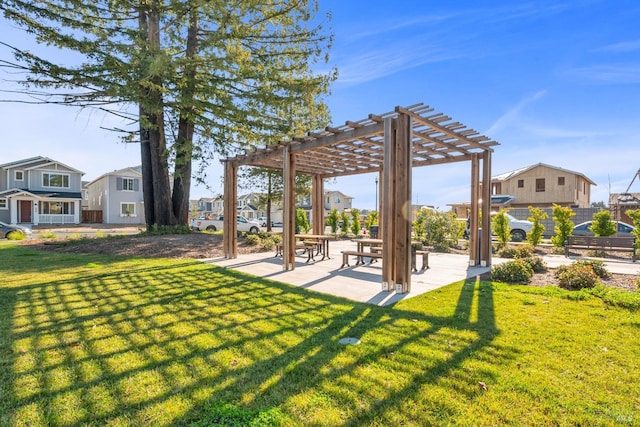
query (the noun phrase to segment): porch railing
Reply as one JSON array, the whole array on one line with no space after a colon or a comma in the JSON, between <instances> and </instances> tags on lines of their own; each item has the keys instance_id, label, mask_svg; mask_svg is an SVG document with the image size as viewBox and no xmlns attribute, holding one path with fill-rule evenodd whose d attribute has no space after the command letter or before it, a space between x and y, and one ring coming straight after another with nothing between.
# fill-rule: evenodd
<instances>
[{"instance_id":1,"label":"porch railing","mask_svg":"<svg viewBox=\"0 0 640 427\"><path fill-rule=\"evenodd\" d=\"M49 214L39 214L39 224L75 224L75 215L55 214L56 215Z\"/></svg>"}]
</instances>

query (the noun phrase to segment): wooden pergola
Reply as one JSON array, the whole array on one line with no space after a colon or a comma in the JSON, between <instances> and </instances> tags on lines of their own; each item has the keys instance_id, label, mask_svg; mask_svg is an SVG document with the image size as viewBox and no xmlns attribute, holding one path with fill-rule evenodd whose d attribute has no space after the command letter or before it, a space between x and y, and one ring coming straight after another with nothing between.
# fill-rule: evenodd
<instances>
[{"instance_id":1,"label":"wooden pergola","mask_svg":"<svg viewBox=\"0 0 640 427\"><path fill-rule=\"evenodd\" d=\"M412 167L471 161L470 265L491 265L491 238L479 239L479 213L482 208L482 229L488 230L490 226L490 203L481 203L481 200L490 200L491 182L491 147L499 144L441 113L436 113L428 106L421 103L407 107L396 107L394 111L378 115L372 113L365 119L356 122L350 121L339 127L328 127L322 132L309 132L306 136L274 144L223 160L224 168L224 254L226 258L237 258L237 242L236 211L238 168L243 165L283 170L284 183L283 258L283 270L295 269L295 177L297 173L311 174L312 178L312 220L313 234L324 234L323 201L323 183L326 178L377 172L379 176L379 235L384 241L382 248L382 289L405 293L411 289L411 222Z\"/></svg>"}]
</instances>

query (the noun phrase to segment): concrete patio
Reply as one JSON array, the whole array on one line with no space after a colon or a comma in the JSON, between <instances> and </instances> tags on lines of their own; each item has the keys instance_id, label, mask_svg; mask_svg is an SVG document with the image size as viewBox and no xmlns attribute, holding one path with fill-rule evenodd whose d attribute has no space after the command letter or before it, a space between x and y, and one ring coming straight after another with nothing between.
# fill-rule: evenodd
<instances>
[{"instance_id":1,"label":"concrete patio","mask_svg":"<svg viewBox=\"0 0 640 427\"><path fill-rule=\"evenodd\" d=\"M394 291L381 291L381 261L355 266L354 257L350 258L350 267L341 268L342 260L341 250L354 250L355 244L348 240L330 241L330 259L306 263L307 255L297 251L295 270L283 271L282 257L275 257L275 251L239 255L237 259L214 258L201 261L229 268L260 277L271 279L318 292L343 297L351 300L378 305L388 305L403 299L407 299L467 278L472 278L490 271L489 267L469 267L468 262L468 255L433 253L429 255L429 269L412 273L410 293L399 294ZM603 260L608 270L613 273L630 274L640 274L640 262L633 263L621 261ZM547 255L543 257L547 265L552 268L575 261L575 258L567 258L561 255ZM497 264L509 260L495 257L492 263Z\"/></svg>"}]
</instances>

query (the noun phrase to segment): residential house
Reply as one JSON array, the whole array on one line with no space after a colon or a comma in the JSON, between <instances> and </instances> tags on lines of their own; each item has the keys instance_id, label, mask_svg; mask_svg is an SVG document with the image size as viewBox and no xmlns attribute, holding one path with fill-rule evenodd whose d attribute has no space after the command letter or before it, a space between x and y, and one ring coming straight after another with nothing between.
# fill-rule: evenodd
<instances>
[{"instance_id":1,"label":"residential house","mask_svg":"<svg viewBox=\"0 0 640 427\"><path fill-rule=\"evenodd\" d=\"M500 194L513 196L514 200L509 204L511 208L544 207L549 207L553 204L574 208L590 208L591 186L596 184L591 180L581 173L541 163L539 163L493 177L491 182L492 188L492 194Z\"/></svg>"},{"instance_id":2,"label":"residential house","mask_svg":"<svg viewBox=\"0 0 640 427\"><path fill-rule=\"evenodd\" d=\"M354 198L343 193L339 191L324 191L324 208L325 212L324 216L326 217L327 213L334 209L341 213L352 208L352 203Z\"/></svg>"},{"instance_id":3,"label":"residential house","mask_svg":"<svg viewBox=\"0 0 640 427\"><path fill-rule=\"evenodd\" d=\"M640 209L640 193L612 193L609 197L609 208L614 219L633 225L633 220L627 215L627 211L630 210Z\"/></svg>"},{"instance_id":4,"label":"residential house","mask_svg":"<svg viewBox=\"0 0 640 427\"><path fill-rule=\"evenodd\" d=\"M102 211L103 223L112 224L129 224L136 225L145 224L144 203L142 184L142 176L141 165L122 169L107 173L92 181L88 185L89 209Z\"/></svg>"},{"instance_id":5,"label":"residential house","mask_svg":"<svg viewBox=\"0 0 640 427\"><path fill-rule=\"evenodd\" d=\"M82 177L85 173L48 157L37 156L0 165L0 220L13 224L77 224L81 222L82 184Z\"/></svg>"},{"instance_id":6,"label":"residential house","mask_svg":"<svg viewBox=\"0 0 640 427\"><path fill-rule=\"evenodd\" d=\"M259 217L266 217L266 210L258 207L260 204L260 194L251 192L253 193L242 195L237 198L237 214L242 216L249 220L253 220Z\"/></svg>"}]
</instances>

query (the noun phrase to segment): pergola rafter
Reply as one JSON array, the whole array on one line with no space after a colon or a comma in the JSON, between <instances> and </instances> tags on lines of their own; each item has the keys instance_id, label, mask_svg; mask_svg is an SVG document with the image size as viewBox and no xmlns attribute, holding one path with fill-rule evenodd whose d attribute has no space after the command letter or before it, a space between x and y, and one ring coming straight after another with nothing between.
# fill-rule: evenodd
<instances>
[{"instance_id":1,"label":"pergola rafter","mask_svg":"<svg viewBox=\"0 0 640 427\"><path fill-rule=\"evenodd\" d=\"M225 177L235 184L237 168L243 165L283 170L285 180L284 233L284 269L293 269L295 243L293 235L295 229L294 180L297 173L311 174L313 178L312 205L314 209L322 208L323 182L325 178L376 172L380 174L380 228L385 240L383 247L383 288L407 292L410 288L410 259L406 259L407 249L410 245L410 214L404 211L411 205L411 169L415 167L466 161L470 161L472 174L470 264L479 263L490 266L490 238L478 243L479 197L488 200L490 196L490 171L492 147L498 143L444 114L434 112L433 108L421 103L405 107L396 107L393 111L381 114L369 114L367 118L357 121L347 121L341 126L328 126L324 130L309 132L305 135L253 150L224 160L231 167L227 167ZM322 212L314 212L314 233L322 234L323 228ZM225 182L225 205L236 206L236 201L227 196L237 194ZM483 204L483 229L489 229L489 204ZM235 243L226 243L229 253L224 256L235 257ZM235 216L225 215L225 231L230 226ZM235 241L235 234L225 233L224 238ZM480 195L480 176L482 176L482 195Z\"/></svg>"}]
</instances>

